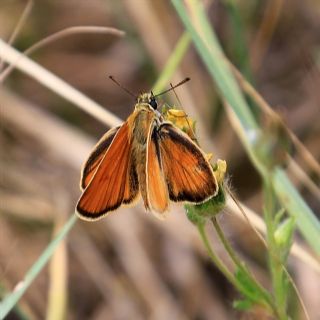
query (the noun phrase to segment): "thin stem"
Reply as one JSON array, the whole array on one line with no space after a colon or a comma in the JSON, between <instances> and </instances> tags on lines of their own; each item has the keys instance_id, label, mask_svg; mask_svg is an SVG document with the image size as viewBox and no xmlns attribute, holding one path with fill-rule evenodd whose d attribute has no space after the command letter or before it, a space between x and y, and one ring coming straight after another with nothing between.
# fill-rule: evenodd
<instances>
[{"instance_id":1,"label":"thin stem","mask_svg":"<svg viewBox=\"0 0 320 320\"><path fill-rule=\"evenodd\" d=\"M282 263L279 258L278 249L274 238L275 226L273 219L273 214L276 210L275 204L275 200L273 191L272 186L269 180L265 179L264 191L265 195L265 208L264 212L265 220L267 228L267 240L269 251L269 263L274 293L274 297L277 308L279 315L279 319L288 319L286 311L286 303L287 305L286 296L285 281Z\"/></svg>"},{"instance_id":2,"label":"thin stem","mask_svg":"<svg viewBox=\"0 0 320 320\"><path fill-rule=\"evenodd\" d=\"M225 237L221 228L216 218L214 216L211 220L212 223L218 235L221 242L229 254L231 259L233 260L234 264L244 271L245 271L246 273L247 269L235 253L229 242Z\"/></svg>"},{"instance_id":3,"label":"thin stem","mask_svg":"<svg viewBox=\"0 0 320 320\"><path fill-rule=\"evenodd\" d=\"M18 69L28 75L67 100L96 118L103 123L111 127L122 124L122 120L98 104L78 90L73 87L49 71L22 54L13 48L9 46L0 38L0 57L4 59L7 63L15 64Z\"/></svg>"},{"instance_id":4,"label":"thin stem","mask_svg":"<svg viewBox=\"0 0 320 320\"><path fill-rule=\"evenodd\" d=\"M210 243L207 236L203 222L196 225L198 226L197 227L199 232L202 240L207 250L209 256L213 262L217 267L221 273L225 275L225 276L229 281L231 283L237 288L241 291L241 289L233 275L227 268L223 263L215 254L213 251Z\"/></svg>"},{"instance_id":5,"label":"thin stem","mask_svg":"<svg viewBox=\"0 0 320 320\"><path fill-rule=\"evenodd\" d=\"M51 43L64 37L80 33L80 34L84 33L105 34L119 36L123 36L124 32L115 28L108 27L92 26L72 26L74 27L69 27L50 35L39 41L34 44L23 52L24 56L28 56L37 50L46 46ZM4 81L18 64L23 56L23 54L14 61L9 61L9 66L1 72L0 77L0 83Z\"/></svg>"},{"instance_id":6,"label":"thin stem","mask_svg":"<svg viewBox=\"0 0 320 320\"><path fill-rule=\"evenodd\" d=\"M244 205L240 203L232 193L230 189L228 187L227 191L242 214L244 219L246 220L248 224L260 240L264 246L268 251L268 245L264 238L261 235L256 228L256 226L251 222L252 216L249 220L248 214L251 214L249 208L246 208L246 211L244 211ZM283 263L280 261L283 271L286 275L288 280L291 284L293 288L300 303L304 313L307 320L310 320L307 310L302 298L294 281ZM308 264L313 266L313 262L311 259ZM273 259L279 259L279 257L272 256L275 258ZM301 254L305 252L302 249ZM266 230L263 230L264 233L266 233ZM272 304L274 305L273 301L272 299ZM294 246L292 246L293 250Z\"/></svg>"},{"instance_id":7,"label":"thin stem","mask_svg":"<svg viewBox=\"0 0 320 320\"><path fill-rule=\"evenodd\" d=\"M17 36L21 30L25 22L31 11L33 4L33 0L28 0L28 1L13 31L11 35L7 41L8 45L12 45L14 42ZM3 65L4 63L0 56L0 71L2 71Z\"/></svg>"},{"instance_id":8,"label":"thin stem","mask_svg":"<svg viewBox=\"0 0 320 320\"><path fill-rule=\"evenodd\" d=\"M260 285L245 265L239 258L226 238L216 218L214 216L211 220L211 221L220 240L230 257L234 263L252 282L268 304L275 313L277 313L276 311L276 307L273 301L271 296L267 291L267 290Z\"/></svg>"}]
</instances>

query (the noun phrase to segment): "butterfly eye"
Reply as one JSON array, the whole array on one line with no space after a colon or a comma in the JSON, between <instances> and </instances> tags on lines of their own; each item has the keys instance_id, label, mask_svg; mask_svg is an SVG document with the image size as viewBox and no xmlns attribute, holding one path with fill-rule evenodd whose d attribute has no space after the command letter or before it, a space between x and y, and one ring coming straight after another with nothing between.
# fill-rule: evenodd
<instances>
[{"instance_id":1,"label":"butterfly eye","mask_svg":"<svg viewBox=\"0 0 320 320\"><path fill-rule=\"evenodd\" d=\"M156 110L157 108L157 102L155 98L153 97L152 96L149 102L149 103L152 107L152 108Z\"/></svg>"}]
</instances>

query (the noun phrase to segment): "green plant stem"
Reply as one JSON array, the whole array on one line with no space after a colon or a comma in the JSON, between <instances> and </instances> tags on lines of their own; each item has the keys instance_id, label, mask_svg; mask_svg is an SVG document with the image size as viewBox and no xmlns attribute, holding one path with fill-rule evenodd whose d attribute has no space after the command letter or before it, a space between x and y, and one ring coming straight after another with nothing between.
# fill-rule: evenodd
<instances>
[{"instance_id":1,"label":"green plant stem","mask_svg":"<svg viewBox=\"0 0 320 320\"><path fill-rule=\"evenodd\" d=\"M277 308L280 320L284 320L289 319L286 312L287 306L287 293L282 262L280 260L280 256L278 250L277 245L274 238L275 227L274 220L274 213L276 212L275 197L273 189L269 179L266 178L264 182L265 206L264 213L267 230L267 240L269 252L269 263L271 275L274 294L274 298Z\"/></svg>"},{"instance_id":2,"label":"green plant stem","mask_svg":"<svg viewBox=\"0 0 320 320\"><path fill-rule=\"evenodd\" d=\"M11 294L4 298L0 305L0 319L4 319L19 300L24 293L29 287L30 285L46 264L53 254L56 248L68 233L74 225L78 218L74 213L70 218L65 224L55 238L50 243L38 259L27 272L23 280L19 283Z\"/></svg>"},{"instance_id":3,"label":"green plant stem","mask_svg":"<svg viewBox=\"0 0 320 320\"><path fill-rule=\"evenodd\" d=\"M231 283L241 292L241 288L238 284L232 273L231 273L223 263L215 254L212 249L205 230L205 224L203 223L198 223L197 226L199 233L204 244L207 250L208 254L212 261L214 263L221 273L225 275L225 276L229 281Z\"/></svg>"},{"instance_id":4,"label":"green plant stem","mask_svg":"<svg viewBox=\"0 0 320 320\"><path fill-rule=\"evenodd\" d=\"M242 271L247 272L247 268L244 265L240 260L234 251L229 242L225 237L221 228L216 218L215 217L211 219L211 221L218 235L221 242L230 256L230 257L233 261L235 265L239 267Z\"/></svg>"},{"instance_id":5,"label":"green plant stem","mask_svg":"<svg viewBox=\"0 0 320 320\"><path fill-rule=\"evenodd\" d=\"M264 298L267 303L271 308L276 315L277 313L277 309L270 294L268 293L266 289L261 286L257 281L252 274L244 264L238 257L229 242L225 237L223 232L216 218L215 217L211 219L211 221L214 227L221 242L228 253L230 257L234 263L252 282L255 286L255 287L260 293Z\"/></svg>"}]
</instances>

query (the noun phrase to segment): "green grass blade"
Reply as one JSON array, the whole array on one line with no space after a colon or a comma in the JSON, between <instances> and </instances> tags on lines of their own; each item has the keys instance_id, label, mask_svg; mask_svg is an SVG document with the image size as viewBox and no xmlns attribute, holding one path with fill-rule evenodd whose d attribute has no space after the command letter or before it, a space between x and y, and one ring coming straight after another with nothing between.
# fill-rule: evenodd
<instances>
[{"instance_id":1,"label":"green grass blade","mask_svg":"<svg viewBox=\"0 0 320 320\"><path fill-rule=\"evenodd\" d=\"M204 36L205 33L210 40L210 46L203 39L193 25L181 0L172 0L173 3L177 11L190 34L198 52L204 61L211 75L216 82L217 86L226 100L233 108L243 127L248 131L255 130L257 129L257 125L250 111L225 59L224 54L220 46L216 37L212 31L210 26L207 22L202 25L201 31ZM202 17L204 14L197 2L190 1L196 12L201 14L201 21L205 20Z\"/></svg>"},{"instance_id":2,"label":"green grass blade","mask_svg":"<svg viewBox=\"0 0 320 320\"><path fill-rule=\"evenodd\" d=\"M260 134L264 134L260 130L230 70L223 52L220 46L217 38L207 18L202 4L196 0L186 0L189 12L181 0L171 0L187 30L190 34L198 53L204 62L222 94L223 98L227 101L235 114L240 124L241 133L239 136L243 143L251 159L256 167L262 175L268 173L268 170L258 158L256 154L254 145L255 141L252 137ZM287 177L283 170L277 168L273 178L273 186L280 201L290 214L296 218L297 226L311 247L320 255L320 224L312 211L305 202ZM296 213L299 209L299 214Z\"/></svg>"},{"instance_id":3,"label":"green grass blade","mask_svg":"<svg viewBox=\"0 0 320 320\"><path fill-rule=\"evenodd\" d=\"M303 200L298 192L282 169L276 169L273 176L273 186L280 202L290 213L296 220L297 225L299 229L307 241L311 244L314 242L313 247L320 256L320 226L319 222L316 217L311 210Z\"/></svg>"},{"instance_id":4,"label":"green grass blade","mask_svg":"<svg viewBox=\"0 0 320 320\"><path fill-rule=\"evenodd\" d=\"M248 45L244 35L245 35L245 27L242 21L239 10L239 3L233 0L223 0L223 3L226 8L230 22L232 42L231 40L231 48L230 52L232 52L236 60L237 65L240 70L251 83L253 82L253 78L250 65Z\"/></svg>"},{"instance_id":5,"label":"green grass blade","mask_svg":"<svg viewBox=\"0 0 320 320\"><path fill-rule=\"evenodd\" d=\"M19 300L28 288L32 282L40 272L49 260L53 254L56 248L65 237L74 225L77 220L77 215L73 214L63 227L54 240L53 239L38 259L32 266L26 274L24 278L17 286L13 292L3 299L0 305L0 319L4 319Z\"/></svg>"},{"instance_id":6,"label":"green grass blade","mask_svg":"<svg viewBox=\"0 0 320 320\"><path fill-rule=\"evenodd\" d=\"M167 62L164 68L155 84L152 89L152 91L156 94L165 89L165 87L170 81L171 80L174 73L178 67L184 56L191 42L191 37L186 31L180 38L173 52Z\"/></svg>"}]
</instances>

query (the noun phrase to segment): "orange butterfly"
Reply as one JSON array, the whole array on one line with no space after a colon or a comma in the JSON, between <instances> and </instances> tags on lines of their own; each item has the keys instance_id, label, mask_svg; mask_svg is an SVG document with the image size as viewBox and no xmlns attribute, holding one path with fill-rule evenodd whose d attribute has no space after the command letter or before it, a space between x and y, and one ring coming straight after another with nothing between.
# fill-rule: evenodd
<instances>
[{"instance_id":1,"label":"orange butterfly","mask_svg":"<svg viewBox=\"0 0 320 320\"><path fill-rule=\"evenodd\" d=\"M157 102L155 96L151 93L145 93L138 96L135 106L134 111L122 125L108 131L97 144L84 165L82 170L80 186L83 192L76 206L76 210L80 218L87 220L96 220L115 210L121 206L133 205L141 195L146 209L161 214L168 210L169 200L176 202L185 202L193 204L200 204L215 196L218 191L218 185L211 166L202 150L181 130L170 122L164 120L162 116L157 110Z\"/></svg>"}]
</instances>

